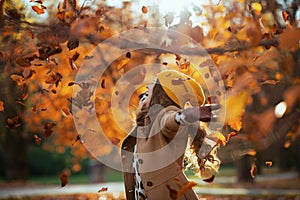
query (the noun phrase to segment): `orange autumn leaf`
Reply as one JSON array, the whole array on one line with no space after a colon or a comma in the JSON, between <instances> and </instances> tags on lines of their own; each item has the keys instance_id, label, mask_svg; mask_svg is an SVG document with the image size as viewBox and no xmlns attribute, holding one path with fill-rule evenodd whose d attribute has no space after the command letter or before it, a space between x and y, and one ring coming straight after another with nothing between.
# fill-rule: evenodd
<instances>
[{"instance_id":1,"label":"orange autumn leaf","mask_svg":"<svg viewBox=\"0 0 300 200\"><path fill-rule=\"evenodd\" d=\"M227 135L227 142L233 137L237 135L238 135L238 133L233 131L231 132Z\"/></svg>"},{"instance_id":2,"label":"orange autumn leaf","mask_svg":"<svg viewBox=\"0 0 300 200\"><path fill-rule=\"evenodd\" d=\"M43 14L45 13L44 9L47 8L45 6L41 5L41 8L37 6L32 6L32 10L34 10L38 15Z\"/></svg>"},{"instance_id":3,"label":"orange autumn leaf","mask_svg":"<svg viewBox=\"0 0 300 200\"><path fill-rule=\"evenodd\" d=\"M266 161L265 164L266 165L269 167L270 167L274 164L273 163L272 161Z\"/></svg>"},{"instance_id":4,"label":"orange autumn leaf","mask_svg":"<svg viewBox=\"0 0 300 200\"><path fill-rule=\"evenodd\" d=\"M16 116L12 118L8 118L7 121L7 127L11 129L14 128L16 128L22 125L20 124L19 119L19 118L20 117Z\"/></svg>"},{"instance_id":5,"label":"orange autumn leaf","mask_svg":"<svg viewBox=\"0 0 300 200\"><path fill-rule=\"evenodd\" d=\"M190 181L182 187L180 189L177 193L177 198L180 198L183 194L184 196L184 194L187 190L192 189L192 187L196 186L198 184L192 181Z\"/></svg>"},{"instance_id":6,"label":"orange autumn leaf","mask_svg":"<svg viewBox=\"0 0 300 200\"><path fill-rule=\"evenodd\" d=\"M34 139L36 144L40 144L42 140L37 134L34 134Z\"/></svg>"},{"instance_id":7,"label":"orange autumn leaf","mask_svg":"<svg viewBox=\"0 0 300 200\"><path fill-rule=\"evenodd\" d=\"M70 170L68 169L67 169L63 170L63 171L59 176L61 183L61 187L63 187L67 185L68 183L68 179L71 174L70 175Z\"/></svg>"},{"instance_id":8,"label":"orange autumn leaf","mask_svg":"<svg viewBox=\"0 0 300 200\"><path fill-rule=\"evenodd\" d=\"M4 111L4 102L0 100L0 112Z\"/></svg>"},{"instance_id":9,"label":"orange autumn leaf","mask_svg":"<svg viewBox=\"0 0 300 200\"><path fill-rule=\"evenodd\" d=\"M292 28L290 29L286 29L283 33L279 35L279 46L281 49L288 50L292 48L296 48L299 44L300 36L300 29Z\"/></svg>"},{"instance_id":10,"label":"orange autumn leaf","mask_svg":"<svg viewBox=\"0 0 300 200\"><path fill-rule=\"evenodd\" d=\"M148 12L148 8L146 6L142 6L142 12L143 14L147 14Z\"/></svg>"},{"instance_id":11,"label":"orange autumn leaf","mask_svg":"<svg viewBox=\"0 0 300 200\"><path fill-rule=\"evenodd\" d=\"M21 75L13 74L9 76L11 77L10 78L17 83L18 86L21 86L22 85L24 80L22 76Z\"/></svg>"},{"instance_id":12,"label":"orange autumn leaf","mask_svg":"<svg viewBox=\"0 0 300 200\"><path fill-rule=\"evenodd\" d=\"M255 156L257 152L253 149L249 149L247 154L251 156Z\"/></svg>"},{"instance_id":13,"label":"orange autumn leaf","mask_svg":"<svg viewBox=\"0 0 300 200\"><path fill-rule=\"evenodd\" d=\"M108 191L108 187L103 187L97 191L99 192L97 193L104 192Z\"/></svg>"},{"instance_id":14,"label":"orange autumn leaf","mask_svg":"<svg viewBox=\"0 0 300 200\"><path fill-rule=\"evenodd\" d=\"M257 170L257 168L255 164L251 164L250 174L252 178L255 178Z\"/></svg>"}]
</instances>

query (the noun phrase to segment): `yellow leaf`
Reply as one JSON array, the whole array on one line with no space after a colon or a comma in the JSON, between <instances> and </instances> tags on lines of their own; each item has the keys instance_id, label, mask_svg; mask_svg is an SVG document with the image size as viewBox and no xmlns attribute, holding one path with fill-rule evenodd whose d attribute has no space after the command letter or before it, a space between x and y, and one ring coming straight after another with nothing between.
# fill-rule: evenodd
<instances>
[{"instance_id":1,"label":"yellow leaf","mask_svg":"<svg viewBox=\"0 0 300 200\"><path fill-rule=\"evenodd\" d=\"M256 14L260 14L262 10L262 5L260 3L256 2L252 3L251 2L251 7L255 12Z\"/></svg>"},{"instance_id":2,"label":"yellow leaf","mask_svg":"<svg viewBox=\"0 0 300 200\"><path fill-rule=\"evenodd\" d=\"M218 143L224 145L222 146L226 145L226 141L227 141L225 137L221 132L217 131L212 133L206 136L209 137L207 138L214 140L212 141L216 141Z\"/></svg>"},{"instance_id":3,"label":"yellow leaf","mask_svg":"<svg viewBox=\"0 0 300 200\"><path fill-rule=\"evenodd\" d=\"M240 130L242 127L242 116L240 115L236 117L231 119L228 121L227 122L228 125L230 125L230 127L236 131L240 131Z\"/></svg>"},{"instance_id":4,"label":"yellow leaf","mask_svg":"<svg viewBox=\"0 0 300 200\"><path fill-rule=\"evenodd\" d=\"M226 98L225 104L226 114L225 121L228 122L232 120L236 120L238 118L243 114L245 106L246 106L247 100L249 96L249 92L247 91L243 91L235 95L233 95Z\"/></svg>"}]
</instances>

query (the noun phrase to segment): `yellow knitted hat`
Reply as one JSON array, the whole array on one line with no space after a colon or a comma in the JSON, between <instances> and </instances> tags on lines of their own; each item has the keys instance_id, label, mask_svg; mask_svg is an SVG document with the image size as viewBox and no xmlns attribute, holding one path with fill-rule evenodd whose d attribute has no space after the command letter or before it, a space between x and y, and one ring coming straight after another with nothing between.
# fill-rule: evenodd
<instances>
[{"instance_id":1,"label":"yellow knitted hat","mask_svg":"<svg viewBox=\"0 0 300 200\"><path fill-rule=\"evenodd\" d=\"M188 76L182 73L175 70L165 70L157 74L157 77L164 91L168 96L171 99L177 104L182 107L186 104L185 103L189 101L192 106L196 106L203 105L205 98L203 91L201 87L195 80Z\"/></svg>"}]
</instances>

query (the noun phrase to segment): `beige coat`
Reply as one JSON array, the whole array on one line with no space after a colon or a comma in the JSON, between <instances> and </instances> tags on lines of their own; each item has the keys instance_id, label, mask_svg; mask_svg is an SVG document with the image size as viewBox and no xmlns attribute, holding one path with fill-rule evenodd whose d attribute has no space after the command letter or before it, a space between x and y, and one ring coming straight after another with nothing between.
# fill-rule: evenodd
<instances>
[{"instance_id":1,"label":"beige coat","mask_svg":"<svg viewBox=\"0 0 300 200\"><path fill-rule=\"evenodd\" d=\"M139 170L141 178L148 200L172 200L168 186L172 190L179 191L180 188L188 182L182 168L184 155L189 131L192 131L191 126L179 126L175 121L175 113L180 110L174 106L170 106L159 112L155 119L152 126L148 129L144 127L135 127L131 133L126 137L122 144L122 165L124 173L124 179L126 194L128 200L134 200L134 185L135 187L134 172L132 166L133 155L132 154L134 145L137 145L137 153L150 153L146 155L138 155L139 166ZM186 199L191 200L198 199L195 193L192 189L188 189L178 200L182 200Z\"/></svg>"}]
</instances>

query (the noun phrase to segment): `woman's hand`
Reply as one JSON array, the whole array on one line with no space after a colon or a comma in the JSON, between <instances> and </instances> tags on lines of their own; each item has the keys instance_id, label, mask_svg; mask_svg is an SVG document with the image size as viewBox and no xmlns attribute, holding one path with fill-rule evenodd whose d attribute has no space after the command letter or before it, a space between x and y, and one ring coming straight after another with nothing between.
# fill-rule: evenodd
<instances>
[{"instance_id":1,"label":"woman's hand","mask_svg":"<svg viewBox=\"0 0 300 200\"><path fill-rule=\"evenodd\" d=\"M212 120L212 118L215 118L215 116L213 116L212 111L220 108L220 105L218 104L206 104L208 105L194 107L185 109L182 112L183 117L184 115L184 120L189 123L192 123L198 121L208 122Z\"/></svg>"}]
</instances>

